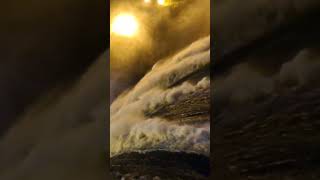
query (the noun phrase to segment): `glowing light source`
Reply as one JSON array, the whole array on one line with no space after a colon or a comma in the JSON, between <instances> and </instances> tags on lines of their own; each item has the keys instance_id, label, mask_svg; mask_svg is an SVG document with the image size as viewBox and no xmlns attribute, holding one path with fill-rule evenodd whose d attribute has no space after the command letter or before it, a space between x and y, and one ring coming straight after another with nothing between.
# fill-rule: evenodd
<instances>
[{"instance_id":1,"label":"glowing light source","mask_svg":"<svg viewBox=\"0 0 320 180\"><path fill-rule=\"evenodd\" d=\"M144 0L145 3L151 3L151 0Z\"/></svg>"},{"instance_id":2,"label":"glowing light source","mask_svg":"<svg viewBox=\"0 0 320 180\"><path fill-rule=\"evenodd\" d=\"M165 0L157 0L157 3L160 5L164 6L166 2Z\"/></svg>"},{"instance_id":3,"label":"glowing light source","mask_svg":"<svg viewBox=\"0 0 320 180\"><path fill-rule=\"evenodd\" d=\"M132 37L133 36L137 33L138 29L138 23L136 19L133 15L129 14L121 14L117 16L116 16L114 20L111 25L111 33L115 33L115 34L128 37Z\"/></svg>"}]
</instances>

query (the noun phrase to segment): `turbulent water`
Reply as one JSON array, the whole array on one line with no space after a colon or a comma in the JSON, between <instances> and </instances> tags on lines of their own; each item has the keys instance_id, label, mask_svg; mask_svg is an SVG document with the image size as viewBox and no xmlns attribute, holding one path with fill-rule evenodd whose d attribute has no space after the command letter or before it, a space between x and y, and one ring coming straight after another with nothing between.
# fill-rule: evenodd
<instances>
[{"instance_id":1,"label":"turbulent water","mask_svg":"<svg viewBox=\"0 0 320 180\"><path fill-rule=\"evenodd\" d=\"M210 64L210 37L208 36L195 42L175 55L157 64L130 90L121 95L112 103L110 111L111 112L110 127L111 134L110 141L110 156L114 156L125 152L157 150L195 152L200 154L209 155L210 151L210 127L208 123L197 127L190 125L178 125L162 118L156 117L151 118L145 115L156 110L162 106L168 105L174 102L184 95L203 89L209 88L210 84L209 78L205 77L197 82L190 82L178 83L184 78L206 67Z\"/></svg>"}]
</instances>

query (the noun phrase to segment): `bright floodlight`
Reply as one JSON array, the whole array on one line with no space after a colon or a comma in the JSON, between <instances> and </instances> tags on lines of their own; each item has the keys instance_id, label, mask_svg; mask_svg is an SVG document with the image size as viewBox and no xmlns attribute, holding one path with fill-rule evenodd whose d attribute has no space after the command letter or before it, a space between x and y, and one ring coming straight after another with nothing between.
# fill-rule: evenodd
<instances>
[{"instance_id":1,"label":"bright floodlight","mask_svg":"<svg viewBox=\"0 0 320 180\"><path fill-rule=\"evenodd\" d=\"M127 14L121 14L117 16L116 16L111 26L111 32L122 36L131 37L133 36L137 33L138 29L138 23L136 19L133 15Z\"/></svg>"},{"instance_id":2,"label":"bright floodlight","mask_svg":"<svg viewBox=\"0 0 320 180\"><path fill-rule=\"evenodd\" d=\"M160 5L165 5L165 0L157 0L157 3Z\"/></svg>"},{"instance_id":3,"label":"bright floodlight","mask_svg":"<svg viewBox=\"0 0 320 180\"><path fill-rule=\"evenodd\" d=\"M151 0L144 0L145 3L151 3Z\"/></svg>"}]
</instances>

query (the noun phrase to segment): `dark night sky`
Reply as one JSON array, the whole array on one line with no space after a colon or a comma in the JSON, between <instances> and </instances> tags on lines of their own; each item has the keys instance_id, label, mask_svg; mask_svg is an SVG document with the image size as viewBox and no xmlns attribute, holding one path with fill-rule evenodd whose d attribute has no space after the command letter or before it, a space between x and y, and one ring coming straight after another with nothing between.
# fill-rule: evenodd
<instances>
[{"instance_id":1,"label":"dark night sky","mask_svg":"<svg viewBox=\"0 0 320 180\"><path fill-rule=\"evenodd\" d=\"M62 86L71 79L83 72L108 46L108 34L107 27L109 19L105 1L99 0L75 0L67 1L61 0L37 1L5 0L0 7L0 37L1 41L0 48L0 121L0 135L8 128L19 114L42 93L51 87Z\"/></svg>"}]
</instances>

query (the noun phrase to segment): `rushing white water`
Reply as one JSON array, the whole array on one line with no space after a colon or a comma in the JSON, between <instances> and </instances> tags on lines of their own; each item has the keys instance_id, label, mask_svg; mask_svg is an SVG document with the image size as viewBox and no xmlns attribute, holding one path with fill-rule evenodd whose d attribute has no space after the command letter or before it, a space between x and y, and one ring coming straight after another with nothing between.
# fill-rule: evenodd
<instances>
[{"instance_id":1,"label":"rushing white water","mask_svg":"<svg viewBox=\"0 0 320 180\"><path fill-rule=\"evenodd\" d=\"M136 86L125 94L117 98L111 105L111 120L110 129L111 133L110 142L110 152L112 156L125 152L136 151L140 151L154 149L159 149L171 151L179 151L194 152L209 155L210 151L210 132L209 123L200 127L196 127L189 125L178 125L159 118L148 118L144 113L153 111L159 106L171 104L182 96L186 94L194 92L200 89L209 88L210 80L206 77L196 83L185 82L179 85L172 87L176 82L202 68L209 65L210 61L210 37L206 37L195 42L185 49L160 64L154 66L152 70L146 74Z\"/></svg>"}]
</instances>

